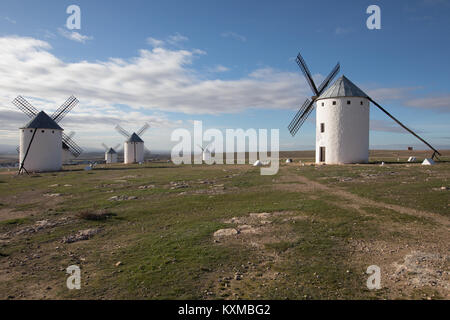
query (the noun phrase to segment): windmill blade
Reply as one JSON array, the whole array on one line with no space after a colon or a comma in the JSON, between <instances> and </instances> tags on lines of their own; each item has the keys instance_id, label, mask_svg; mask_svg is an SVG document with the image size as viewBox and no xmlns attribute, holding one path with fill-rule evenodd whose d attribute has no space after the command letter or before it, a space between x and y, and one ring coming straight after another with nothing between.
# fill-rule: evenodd
<instances>
[{"instance_id":1,"label":"windmill blade","mask_svg":"<svg viewBox=\"0 0 450 320\"><path fill-rule=\"evenodd\" d=\"M300 53L299 53L296 59L296 61L303 73L309 85L316 96L320 95L319 94L316 86L313 80L310 72L303 58Z\"/></svg>"},{"instance_id":2,"label":"windmill blade","mask_svg":"<svg viewBox=\"0 0 450 320\"><path fill-rule=\"evenodd\" d=\"M116 125L115 129L121 134L127 138L130 138L131 134L129 133L119 125Z\"/></svg>"},{"instance_id":3,"label":"windmill blade","mask_svg":"<svg viewBox=\"0 0 450 320\"><path fill-rule=\"evenodd\" d=\"M205 149L201 146L197 144L197 145L202 151L202 153Z\"/></svg>"},{"instance_id":4,"label":"windmill blade","mask_svg":"<svg viewBox=\"0 0 450 320\"><path fill-rule=\"evenodd\" d=\"M115 145L113 149L116 151L118 151L121 146L123 145L121 144L117 144L116 147Z\"/></svg>"},{"instance_id":5,"label":"windmill blade","mask_svg":"<svg viewBox=\"0 0 450 320\"><path fill-rule=\"evenodd\" d=\"M295 135L314 109L314 101L315 100L311 101L307 99L295 116L288 127L289 130L292 136L296 136Z\"/></svg>"},{"instance_id":6,"label":"windmill blade","mask_svg":"<svg viewBox=\"0 0 450 320\"><path fill-rule=\"evenodd\" d=\"M369 101L371 102L392 119L403 128L425 144L432 150L436 153L441 156L441 153L438 151L422 138L410 129L407 127L392 115L386 110L377 103L372 98L368 97Z\"/></svg>"},{"instance_id":7,"label":"windmill blade","mask_svg":"<svg viewBox=\"0 0 450 320\"><path fill-rule=\"evenodd\" d=\"M73 138L75 134L75 133L76 132L72 131L67 135L69 138Z\"/></svg>"},{"instance_id":8,"label":"windmill blade","mask_svg":"<svg viewBox=\"0 0 450 320\"><path fill-rule=\"evenodd\" d=\"M20 153L20 146L17 146L16 150L19 155Z\"/></svg>"},{"instance_id":9,"label":"windmill blade","mask_svg":"<svg viewBox=\"0 0 450 320\"><path fill-rule=\"evenodd\" d=\"M32 118L37 115L38 111L35 107L31 105L28 101L21 96L19 94L19 96L15 98L12 102L18 109L25 113L28 117Z\"/></svg>"},{"instance_id":10,"label":"windmill blade","mask_svg":"<svg viewBox=\"0 0 450 320\"><path fill-rule=\"evenodd\" d=\"M151 126L147 123L145 123L143 127L138 131L135 133L139 136L140 136Z\"/></svg>"},{"instance_id":11,"label":"windmill blade","mask_svg":"<svg viewBox=\"0 0 450 320\"><path fill-rule=\"evenodd\" d=\"M307 107L310 103L310 101L311 100L307 99L300 108L295 115L288 127L289 131L293 130L292 129L298 121L303 114Z\"/></svg>"},{"instance_id":12,"label":"windmill blade","mask_svg":"<svg viewBox=\"0 0 450 320\"><path fill-rule=\"evenodd\" d=\"M332 81L339 72L340 68L340 66L339 61L336 66L334 68L321 84L318 89L318 95L322 94L322 93L326 88Z\"/></svg>"},{"instance_id":13,"label":"windmill blade","mask_svg":"<svg viewBox=\"0 0 450 320\"><path fill-rule=\"evenodd\" d=\"M109 147L104 143L100 144L104 147L105 151L108 151L109 149Z\"/></svg>"},{"instance_id":14,"label":"windmill blade","mask_svg":"<svg viewBox=\"0 0 450 320\"><path fill-rule=\"evenodd\" d=\"M78 104L79 100L72 95L55 111L51 117L55 122L59 123L67 114L70 111Z\"/></svg>"},{"instance_id":15,"label":"windmill blade","mask_svg":"<svg viewBox=\"0 0 450 320\"><path fill-rule=\"evenodd\" d=\"M78 157L83 151L83 149L76 144L70 137L63 132L62 135L62 141L69 147L69 151L75 156L73 157Z\"/></svg>"}]
</instances>

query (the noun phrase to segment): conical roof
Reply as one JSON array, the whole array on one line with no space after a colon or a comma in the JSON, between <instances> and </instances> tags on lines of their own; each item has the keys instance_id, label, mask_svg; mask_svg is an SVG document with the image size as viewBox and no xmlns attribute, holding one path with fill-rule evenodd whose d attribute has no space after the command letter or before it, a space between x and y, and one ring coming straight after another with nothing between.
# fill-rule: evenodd
<instances>
[{"instance_id":1,"label":"conical roof","mask_svg":"<svg viewBox=\"0 0 450 320\"><path fill-rule=\"evenodd\" d=\"M105 153L110 154L116 154L116 152L113 148L109 148L109 150Z\"/></svg>"},{"instance_id":2,"label":"conical roof","mask_svg":"<svg viewBox=\"0 0 450 320\"><path fill-rule=\"evenodd\" d=\"M127 141L128 142L145 142L135 133L133 133Z\"/></svg>"},{"instance_id":3,"label":"conical roof","mask_svg":"<svg viewBox=\"0 0 450 320\"><path fill-rule=\"evenodd\" d=\"M368 98L368 96L359 88L347 78L344 76L339 77L331 86L320 95L318 99L334 98L341 97L359 97Z\"/></svg>"},{"instance_id":4,"label":"conical roof","mask_svg":"<svg viewBox=\"0 0 450 320\"><path fill-rule=\"evenodd\" d=\"M29 122L23 127L20 129L37 128L42 129L46 129L63 130L54 120L43 111L41 111Z\"/></svg>"}]
</instances>

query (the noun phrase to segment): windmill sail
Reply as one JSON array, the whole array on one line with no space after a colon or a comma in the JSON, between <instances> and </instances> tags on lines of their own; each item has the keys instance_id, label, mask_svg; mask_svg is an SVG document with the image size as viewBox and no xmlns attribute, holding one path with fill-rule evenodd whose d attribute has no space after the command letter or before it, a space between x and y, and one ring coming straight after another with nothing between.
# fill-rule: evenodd
<instances>
[{"instance_id":1,"label":"windmill sail","mask_svg":"<svg viewBox=\"0 0 450 320\"><path fill-rule=\"evenodd\" d=\"M67 113L71 111L78 103L79 102L77 98L76 98L72 95L54 112L52 116L51 116L54 121L58 123L59 122L67 115Z\"/></svg>"},{"instance_id":2,"label":"windmill sail","mask_svg":"<svg viewBox=\"0 0 450 320\"><path fill-rule=\"evenodd\" d=\"M19 96L15 98L12 102L17 108L23 112L30 118L32 118L38 114L38 110L33 106L25 99L21 96L19 94Z\"/></svg>"},{"instance_id":3,"label":"windmill sail","mask_svg":"<svg viewBox=\"0 0 450 320\"><path fill-rule=\"evenodd\" d=\"M130 138L131 136L131 134L124 129L119 125L116 125L115 127L116 131L117 131L121 134L127 138Z\"/></svg>"},{"instance_id":4,"label":"windmill sail","mask_svg":"<svg viewBox=\"0 0 450 320\"><path fill-rule=\"evenodd\" d=\"M78 157L83 151L83 149L76 144L69 136L64 133L62 133L62 141L68 146L69 150L73 155L74 157Z\"/></svg>"},{"instance_id":5,"label":"windmill sail","mask_svg":"<svg viewBox=\"0 0 450 320\"><path fill-rule=\"evenodd\" d=\"M303 58L300 53L297 56L296 61L309 85L314 94L311 101L308 99L305 101L293 118L288 127L290 133L293 137L298 131L312 112L314 109L314 104L317 99L327 87L334 78L338 73L340 69L340 65L339 63L334 67L330 73L324 80L321 84L318 89L313 80L310 72Z\"/></svg>"}]
</instances>

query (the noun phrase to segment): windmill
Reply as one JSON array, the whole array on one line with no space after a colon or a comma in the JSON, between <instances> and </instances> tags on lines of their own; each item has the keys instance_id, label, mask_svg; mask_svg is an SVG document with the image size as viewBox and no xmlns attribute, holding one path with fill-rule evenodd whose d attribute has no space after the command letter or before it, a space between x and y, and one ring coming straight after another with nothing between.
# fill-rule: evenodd
<instances>
[{"instance_id":1,"label":"windmill","mask_svg":"<svg viewBox=\"0 0 450 320\"><path fill-rule=\"evenodd\" d=\"M369 138L369 114L371 102L398 124L433 150L433 158L440 153L427 142L403 124L343 75L332 85L328 87L340 70L339 62L317 89L305 61L299 52L296 61L315 95L306 100L295 115L288 128L292 136L296 134L313 110L315 104L317 109L316 120L316 162L329 164L348 163L363 163L368 162Z\"/></svg>"},{"instance_id":2,"label":"windmill","mask_svg":"<svg viewBox=\"0 0 450 320\"><path fill-rule=\"evenodd\" d=\"M197 145L202 151L202 161L207 164L211 164L212 154L212 153L209 149L211 143L204 147Z\"/></svg>"},{"instance_id":3,"label":"windmill","mask_svg":"<svg viewBox=\"0 0 450 320\"><path fill-rule=\"evenodd\" d=\"M124 143L124 164L136 163L140 163L144 161L144 141L140 138L150 126L148 123L145 123L143 127L138 131L131 134L124 129L120 125L116 125L115 129L127 139Z\"/></svg>"},{"instance_id":4,"label":"windmill","mask_svg":"<svg viewBox=\"0 0 450 320\"><path fill-rule=\"evenodd\" d=\"M104 146L105 152L105 160L107 164L112 163L116 163L118 162L118 158L117 151L120 146L120 144L118 144L114 147L108 147L106 144L102 143L103 148Z\"/></svg>"},{"instance_id":5,"label":"windmill","mask_svg":"<svg viewBox=\"0 0 450 320\"><path fill-rule=\"evenodd\" d=\"M80 153L76 152L76 153L72 151L75 149L71 149L67 143L65 142L69 139L68 138L72 139L75 134L76 133L72 131L66 136L64 135L62 139L62 164L68 164L72 160L80 155ZM20 155L20 146L17 146L16 150L19 155Z\"/></svg>"},{"instance_id":6,"label":"windmill","mask_svg":"<svg viewBox=\"0 0 450 320\"><path fill-rule=\"evenodd\" d=\"M20 129L19 164L19 173L31 171L56 171L61 169L62 163L62 153L61 149L64 143L75 157L82 153L82 149L67 135L63 133L63 129L57 124L80 102L73 96L69 97L50 117L43 111L39 111L21 96L19 96L11 102L20 110L26 114L31 120L25 126Z\"/></svg>"}]
</instances>

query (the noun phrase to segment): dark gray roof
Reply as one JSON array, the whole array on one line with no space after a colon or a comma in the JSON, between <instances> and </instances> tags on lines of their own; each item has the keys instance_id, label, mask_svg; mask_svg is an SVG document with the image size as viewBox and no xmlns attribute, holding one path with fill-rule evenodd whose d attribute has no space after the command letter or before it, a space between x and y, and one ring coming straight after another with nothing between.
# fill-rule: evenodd
<instances>
[{"instance_id":1,"label":"dark gray roof","mask_svg":"<svg viewBox=\"0 0 450 320\"><path fill-rule=\"evenodd\" d=\"M343 97L361 97L368 98L368 96L359 88L347 78L344 76L339 77L331 86L320 95L318 99L332 98Z\"/></svg>"},{"instance_id":2,"label":"dark gray roof","mask_svg":"<svg viewBox=\"0 0 450 320\"><path fill-rule=\"evenodd\" d=\"M56 122L43 111L41 111L21 129L25 129L32 128L46 129L63 130Z\"/></svg>"},{"instance_id":3,"label":"dark gray roof","mask_svg":"<svg viewBox=\"0 0 450 320\"><path fill-rule=\"evenodd\" d=\"M109 150L105 153L110 154L116 154L116 152L113 148L109 148Z\"/></svg>"},{"instance_id":4,"label":"dark gray roof","mask_svg":"<svg viewBox=\"0 0 450 320\"><path fill-rule=\"evenodd\" d=\"M145 142L135 133L133 133L127 141L128 142Z\"/></svg>"}]
</instances>

